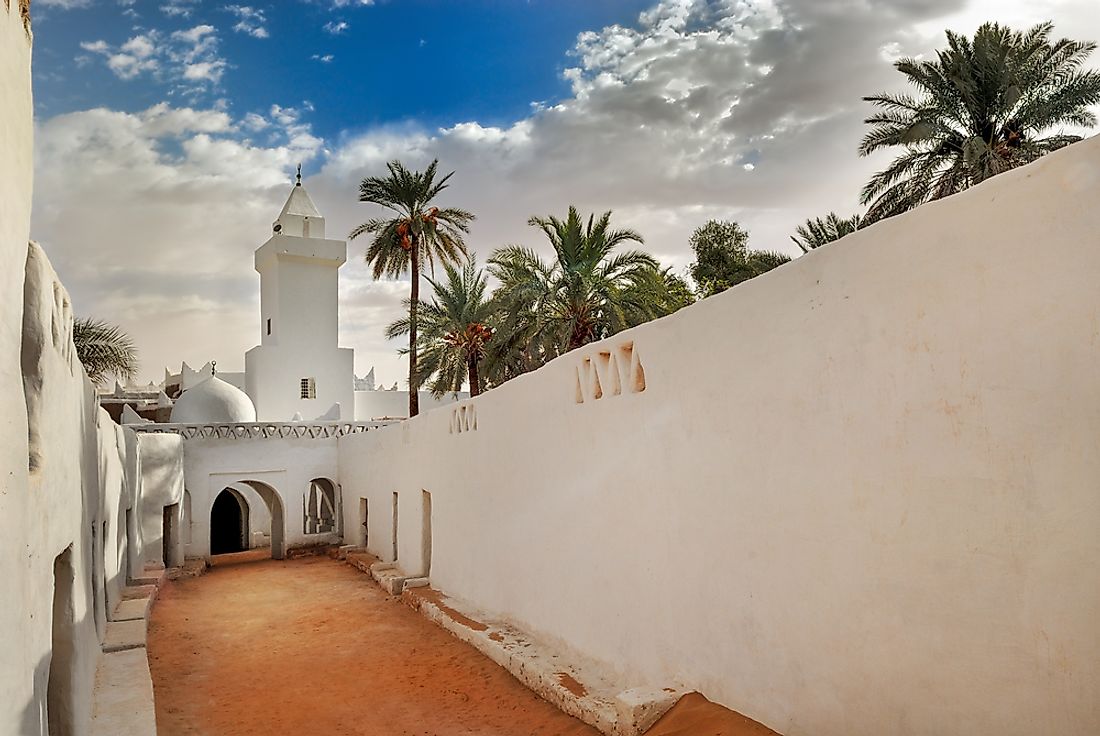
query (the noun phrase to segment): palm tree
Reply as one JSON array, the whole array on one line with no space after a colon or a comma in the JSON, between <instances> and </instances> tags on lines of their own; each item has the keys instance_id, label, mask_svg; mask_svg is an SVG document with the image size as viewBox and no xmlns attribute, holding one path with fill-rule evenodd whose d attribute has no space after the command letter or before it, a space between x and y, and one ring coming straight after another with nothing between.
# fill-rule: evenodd
<instances>
[{"instance_id":1,"label":"palm tree","mask_svg":"<svg viewBox=\"0 0 1100 736\"><path fill-rule=\"evenodd\" d=\"M365 255L365 261L373 266L372 275L376 280L384 276L395 278L409 270L411 276L410 297L407 303L409 310L409 417L419 414L418 392L419 388L417 338L420 276L426 262L433 274L436 261L445 264L455 263L468 255L463 236L469 232L469 225L475 218L471 212L457 208L441 208L430 204L447 186L454 171L436 181L438 161L434 159L425 171L409 171L397 160L388 163L389 176L364 178L360 185L359 201L382 206L397 216L371 219L353 229L349 235L350 240L369 232L374 237Z\"/></svg>"},{"instance_id":2,"label":"palm tree","mask_svg":"<svg viewBox=\"0 0 1100 736\"><path fill-rule=\"evenodd\" d=\"M74 321L73 332L73 340L77 355L91 381L95 384L105 383L109 378L116 376L124 380L132 380L136 374L138 363L137 352L132 339L116 325L92 318L78 318Z\"/></svg>"},{"instance_id":3,"label":"palm tree","mask_svg":"<svg viewBox=\"0 0 1100 736\"><path fill-rule=\"evenodd\" d=\"M825 218L808 219L804 224L799 226L791 240L797 244L804 253L835 241L859 229L861 222L861 217L857 214L845 219L839 217L831 211Z\"/></svg>"},{"instance_id":4,"label":"palm tree","mask_svg":"<svg viewBox=\"0 0 1100 736\"><path fill-rule=\"evenodd\" d=\"M487 281L484 271L477 269L474 262L468 261L459 269L449 263L444 264L446 279L438 281L428 278L435 292L431 302L422 301L418 307L419 331L419 374L425 382L431 380L431 389L434 395L460 391L464 382L468 381L472 397L481 393L480 365L493 332L490 323L492 312L487 295ZM387 327L387 337L392 339L407 334L410 329L410 319L404 316Z\"/></svg>"},{"instance_id":5,"label":"palm tree","mask_svg":"<svg viewBox=\"0 0 1100 736\"><path fill-rule=\"evenodd\" d=\"M1100 72L1082 70L1082 65L1096 44L1067 40L1050 41L1052 24L1047 22L1020 33L995 23L986 23L978 29L973 39L947 31L948 49L938 52L935 60L902 59L894 64L919 91L918 95L882 94L863 98L881 109L864 121L873 126L861 142L860 154L865 156L882 149L903 145L906 151L886 169L875 174L862 191L861 203L870 204L864 223L890 217L929 201L950 195L1004 171L1030 162L1047 153L1081 139L1060 131L1046 136L1048 130L1063 125L1094 126L1097 118L1088 108L1100 101Z\"/></svg>"},{"instance_id":6,"label":"palm tree","mask_svg":"<svg viewBox=\"0 0 1100 736\"><path fill-rule=\"evenodd\" d=\"M555 257L546 263L531 249L513 245L494 252L489 260L490 273L502 283L491 299L500 321L486 360L491 382L495 384L538 367L558 355L683 307L685 301L668 292L677 277L667 278L651 255L636 249L613 253L621 244L644 242L635 230L611 228L611 212L583 221L576 208L571 206L564 221L553 216L530 218L529 224L542 230L551 244Z\"/></svg>"}]
</instances>

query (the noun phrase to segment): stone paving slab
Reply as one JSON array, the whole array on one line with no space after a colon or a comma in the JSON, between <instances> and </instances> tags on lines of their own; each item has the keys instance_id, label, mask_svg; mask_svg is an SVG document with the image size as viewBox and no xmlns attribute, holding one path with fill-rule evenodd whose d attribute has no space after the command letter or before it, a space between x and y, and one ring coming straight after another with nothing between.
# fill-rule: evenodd
<instances>
[{"instance_id":1,"label":"stone paving slab","mask_svg":"<svg viewBox=\"0 0 1100 736\"><path fill-rule=\"evenodd\" d=\"M119 621L142 620L147 619L152 599L148 598L135 598L123 600L116 606L110 617L110 621Z\"/></svg>"},{"instance_id":2,"label":"stone paving slab","mask_svg":"<svg viewBox=\"0 0 1100 736\"><path fill-rule=\"evenodd\" d=\"M144 585L128 586L123 588L121 594L122 599L126 600L142 598L155 599L158 590L156 585Z\"/></svg>"},{"instance_id":3,"label":"stone paving slab","mask_svg":"<svg viewBox=\"0 0 1100 736\"><path fill-rule=\"evenodd\" d=\"M98 660L93 695L93 717L90 736L156 736L155 710L152 682L145 649L136 649L102 654Z\"/></svg>"},{"instance_id":4,"label":"stone paving slab","mask_svg":"<svg viewBox=\"0 0 1100 736\"><path fill-rule=\"evenodd\" d=\"M146 645L147 623L144 619L139 620L117 621L108 621L102 649L104 653L116 652L140 648L144 650ZM142 651L142 657L146 656Z\"/></svg>"}]
</instances>

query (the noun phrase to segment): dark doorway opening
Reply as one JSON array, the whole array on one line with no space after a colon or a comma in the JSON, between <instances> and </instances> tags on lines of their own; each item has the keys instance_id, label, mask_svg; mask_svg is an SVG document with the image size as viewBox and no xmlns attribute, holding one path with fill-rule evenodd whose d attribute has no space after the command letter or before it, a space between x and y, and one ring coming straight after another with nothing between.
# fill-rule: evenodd
<instances>
[{"instance_id":1,"label":"dark doorway opening","mask_svg":"<svg viewBox=\"0 0 1100 736\"><path fill-rule=\"evenodd\" d=\"M242 499L230 489L226 488L215 499L211 512L211 544L210 551L212 555L239 552L245 550L244 539L246 534L245 521L246 517Z\"/></svg>"}]
</instances>

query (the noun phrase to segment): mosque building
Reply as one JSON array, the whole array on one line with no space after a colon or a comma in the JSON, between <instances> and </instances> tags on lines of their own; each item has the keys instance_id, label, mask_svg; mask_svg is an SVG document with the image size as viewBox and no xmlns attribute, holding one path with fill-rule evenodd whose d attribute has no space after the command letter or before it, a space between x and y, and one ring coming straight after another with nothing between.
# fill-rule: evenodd
<instances>
[{"instance_id":1,"label":"mosque building","mask_svg":"<svg viewBox=\"0 0 1100 736\"><path fill-rule=\"evenodd\" d=\"M408 391L376 389L373 368L363 379L354 375L354 349L339 347L339 270L347 260L347 241L326 238L326 221L301 182L300 167L295 183L272 228L271 236L255 253L255 268L260 276L260 344L246 352L244 373L220 372L212 360L196 371L185 363L175 375L166 369L164 382L140 387L115 386L101 391L101 402L115 420L122 423L215 423L317 421L368 421L407 418ZM437 397L426 391L420 391L420 405L426 409L469 397L465 391ZM201 392L192 393L209 382Z\"/></svg>"}]
</instances>

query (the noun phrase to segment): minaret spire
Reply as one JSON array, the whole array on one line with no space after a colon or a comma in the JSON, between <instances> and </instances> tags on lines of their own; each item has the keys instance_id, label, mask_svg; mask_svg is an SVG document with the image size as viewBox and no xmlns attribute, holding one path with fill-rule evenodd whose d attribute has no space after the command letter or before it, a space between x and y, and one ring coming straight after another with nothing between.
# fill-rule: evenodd
<instances>
[{"instance_id":1,"label":"minaret spire","mask_svg":"<svg viewBox=\"0 0 1100 736\"><path fill-rule=\"evenodd\" d=\"M302 180L301 172L302 166L300 162L297 167L296 183L295 186L301 186Z\"/></svg>"}]
</instances>

